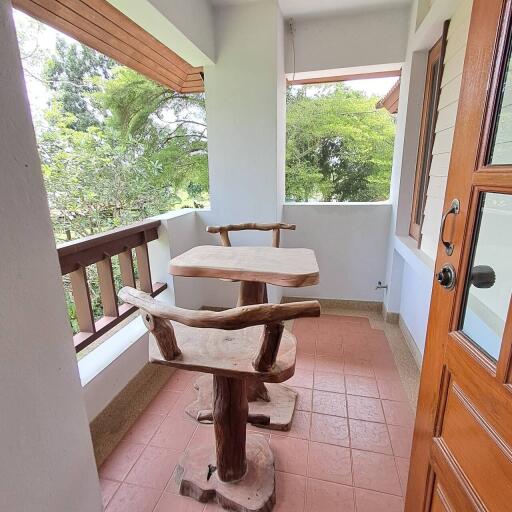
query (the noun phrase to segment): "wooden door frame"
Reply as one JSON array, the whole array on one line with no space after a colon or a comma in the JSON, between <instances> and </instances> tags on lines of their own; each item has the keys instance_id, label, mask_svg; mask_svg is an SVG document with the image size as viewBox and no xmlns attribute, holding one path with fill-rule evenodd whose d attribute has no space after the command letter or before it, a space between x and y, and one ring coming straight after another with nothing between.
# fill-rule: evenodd
<instances>
[{"instance_id":1,"label":"wooden door frame","mask_svg":"<svg viewBox=\"0 0 512 512\"><path fill-rule=\"evenodd\" d=\"M440 400L447 385L444 367L447 333L456 328L463 297L463 290L466 276L461 271L467 264L470 253L474 223L468 212L475 214L475 203L479 191L471 187L471 183L484 185L486 181L499 179L500 169L487 170L473 181L473 174L483 160L483 137L490 130L486 114L496 92L493 80L495 65L502 65L504 49L497 37L510 10L510 0L474 0L464 64L464 68L444 205L444 211L448 210L454 197L460 200L460 214L448 221L444 235L456 244L452 255L447 255L443 245L439 243L435 268L437 273L445 263L451 263L459 275L456 289L449 291L441 287L434 281L418 402L411 459L411 466L406 497L405 512L420 512L429 510L433 475L430 465L431 452L435 452L432 441L444 406Z\"/></svg>"}]
</instances>

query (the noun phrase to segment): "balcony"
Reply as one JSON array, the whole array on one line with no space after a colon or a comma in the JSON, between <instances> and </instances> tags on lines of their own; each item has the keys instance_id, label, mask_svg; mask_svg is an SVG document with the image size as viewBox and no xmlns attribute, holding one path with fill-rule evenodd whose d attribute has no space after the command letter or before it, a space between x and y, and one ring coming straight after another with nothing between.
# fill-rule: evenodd
<instances>
[{"instance_id":1,"label":"balcony","mask_svg":"<svg viewBox=\"0 0 512 512\"><path fill-rule=\"evenodd\" d=\"M119 289L125 285L147 293L165 307L217 313L236 307L240 283L234 280L171 276L168 261L195 247L227 243L217 232L208 233L206 227L246 222L296 224L295 231L232 233L232 245L255 247L279 243L283 249L307 248L314 251L320 271L320 283L302 288L268 285L268 302L274 305L319 300L322 316L287 320L284 328L298 340L295 374L283 383L299 395L290 428L279 430L247 423L248 434L260 434L269 443L276 469L276 511L400 512L418 489L407 487L421 366L424 355L438 241L473 0L376 2L324 2L194 0L189 2L76 0L70 1L14 0L15 7L28 11L180 94L207 91L209 207L176 210L93 236L55 245L9 1L0 3L0 144L2 179L0 190L0 233L2 237L1 354L0 438L5 441L0 494L7 509L49 512L164 512L221 510L220 506L180 495L176 482L178 461L193 448L214 441L214 425L191 418L184 410L196 399L198 372L149 363L149 354L156 338L137 308L120 300ZM370 75L401 77L390 95L396 126L389 199L375 202L289 202L285 200L286 86L291 84L362 80ZM444 37L444 49L436 54L445 74L438 81L439 105L424 104L430 50ZM430 106L432 139L424 145L422 119ZM423 146L427 172L422 173Z\"/></svg>"}]
</instances>

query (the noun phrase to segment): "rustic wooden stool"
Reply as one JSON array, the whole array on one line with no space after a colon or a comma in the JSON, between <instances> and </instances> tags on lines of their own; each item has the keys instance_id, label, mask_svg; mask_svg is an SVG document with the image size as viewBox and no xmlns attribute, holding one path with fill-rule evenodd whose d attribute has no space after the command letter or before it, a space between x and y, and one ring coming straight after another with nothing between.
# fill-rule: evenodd
<instances>
[{"instance_id":1,"label":"rustic wooden stool","mask_svg":"<svg viewBox=\"0 0 512 512\"><path fill-rule=\"evenodd\" d=\"M144 322L155 338L150 349L150 361L183 369L213 374L213 411L202 411L202 416L213 418L216 446L215 452L210 446L202 446L185 453L178 466L177 477L181 494L202 502L213 501L228 509L243 512L270 511L275 501L274 459L267 440L261 435L246 435L247 420L264 423L268 418L249 418L246 391L246 380L256 380L260 382L281 382L291 377L295 370L296 338L284 328L284 320L321 315L318 301L301 302L276 305L264 304L239 307L221 312L185 310L158 302L148 294L126 286L118 294L122 300L141 309Z\"/></svg>"}]
</instances>

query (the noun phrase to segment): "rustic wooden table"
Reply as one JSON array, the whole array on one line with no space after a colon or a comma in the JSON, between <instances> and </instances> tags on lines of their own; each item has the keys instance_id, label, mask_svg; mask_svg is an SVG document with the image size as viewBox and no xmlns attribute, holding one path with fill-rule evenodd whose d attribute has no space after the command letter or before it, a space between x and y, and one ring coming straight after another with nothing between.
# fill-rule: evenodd
<instances>
[{"instance_id":1,"label":"rustic wooden table","mask_svg":"<svg viewBox=\"0 0 512 512\"><path fill-rule=\"evenodd\" d=\"M309 249L297 248L249 247L198 246L172 259L169 267L171 275L187 277L205 277L241 281L237 306L257 304L265 302L267 284L288 287L300 287L313 285L319 283L319 270L314 252ZM270 417L270 423L264 427L279 430L290 430L297 396L295 391L282 384L267 384L255 379L247 379L247 396L249 403L249 413L256 416L262 414ZM198 392L197 399L185 409L195 419L200 411L212 408L213 393L212 380L208 374L199 378L195 385Z\"/></svg>"}]
</instances>

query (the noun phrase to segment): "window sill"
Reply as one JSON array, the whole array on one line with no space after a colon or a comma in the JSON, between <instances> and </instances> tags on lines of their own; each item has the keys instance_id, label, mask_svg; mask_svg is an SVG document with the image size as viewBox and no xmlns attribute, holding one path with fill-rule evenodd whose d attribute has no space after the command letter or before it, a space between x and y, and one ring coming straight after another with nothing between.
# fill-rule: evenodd
<instances>
[{"instance_id":1,"label":"window sill","mask_svg":"<svg viewBox=\"0 0 512 512\"><path fill-rule=\"evenodd\" d=\"M395 248L400 255L409 263L414 265L414 263L420 264L423 268L423 270L427 270L432 273L434 272L435 262L425 253L418 248L416 240L409 236L395 236Z\"/></svg>"},{"instance_id":2,"label":"window sill","mask_svg":"<svg viewBox=\"0 0 512 512\"><path fill-rule=\"evenodd\" d=\"M359 206L363 207L374 206L380 207L385 206L391 206L392 202L389 200L384 201L376 202L284 202L284 206L312 206L335 207L355 207Z\"/></svg>"}]
</instances>

